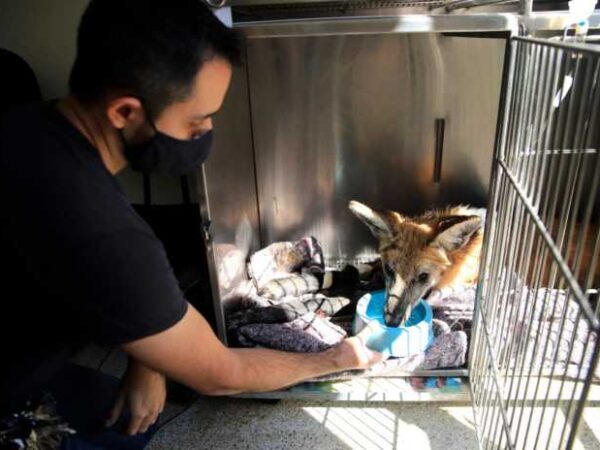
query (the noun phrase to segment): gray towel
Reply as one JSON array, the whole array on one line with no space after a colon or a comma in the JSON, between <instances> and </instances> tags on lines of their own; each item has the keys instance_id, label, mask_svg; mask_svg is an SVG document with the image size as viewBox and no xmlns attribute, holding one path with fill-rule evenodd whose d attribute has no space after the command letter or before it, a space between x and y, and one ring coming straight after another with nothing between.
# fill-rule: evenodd
<instances>
[{"instance_id":1,"label":"gray towel","mask_svg":"<svg viewBox=\"0 0 600 450\"><path fill-rule=\"evenodd\" d=\"M523 353L523 363L514 351L513 354L499 353L498 360L508 359L511 365L516 364L534 368L534 373L539 373L543 375L566 376L570 378L586 378L591 367L591 361L596 335L590 328L576 301L571 298L569 291L543 288L535 290L524 288L520 290L514 290L507 294L506 302L514 304L517 319L508 324L508 329L500 336L504 343L503 348L505 352L517 347L507 345L510 337L515 336L516 342L520 343L523 349L528 348ZM600 364L594 372L594 377L600 380ZM544 345L547 340L548 344L544 356ZM535 346L538 350L534 351Z\"/></svg>"},{"instance_id":2,"label":"gray towel","mask_svg":"<svg viewBox=\"0 0 600 450\"><path fill-rule=\"evenodd\" d=\"M338 344L346 337L345 331L336 325L313 313L309 313L290 322L269 324L261 323L251 324L240 327L237 331L239 340L244 346L252 347L257 345L279 350L293 352L319 352Z\"/></svg>"}]
</instances>

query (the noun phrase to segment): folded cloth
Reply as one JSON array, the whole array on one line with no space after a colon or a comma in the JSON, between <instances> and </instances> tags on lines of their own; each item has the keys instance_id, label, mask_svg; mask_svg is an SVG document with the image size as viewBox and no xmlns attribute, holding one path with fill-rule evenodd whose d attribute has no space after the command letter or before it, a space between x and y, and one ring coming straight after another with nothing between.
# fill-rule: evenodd
<instances>
[{"instance_id":1,"label":"folded cloth","mask_svg":"<svg viewBox=\"0 0 600 450\"><path fill-rule=\"evenodd\" d=\"M336 325L313 313L309 313L290 322L269 324L259 323L246 325L237 329L238 338L239 342L246 346L261 346L279 350L294 352L320 352L340 343L346 336L346 332Z\"/></svg>"},{"instance_id":2,"label":"folded cloth","mask_svg":"<svg viewBox=\"0 0 600 450\"><path fill-rule=\"evenodd\" d=\"M465 307L473 307L476 293L476 285L462 285L458 286L449 286L438 289L432 289L427 298L427 302L433 307L441 307L450 304L455 305L453 306L461 305Z\"/></svg>"},{"instance_id":3,"label":"folded cloth","mask_svg":"<svg viewBox=\"0 0 600 450\"><path fill-rule=\"evenodd\" d=\"M445 322L441 320L437 319L433 319L432 322L432 328L434 336L438 336L442 334L446 334L451 332L452 331L449 325Z\"/></svg>"},{"instance_id":4,"label":"folded cloth","mask_svg":"<svg viewBox=\"0 0 600 450\"><path fill-rule=\"evenodd\" d=\"M434 318L446 323L452 331L463 331L470 333L472 326L476 293L476 286L472 285L468 286L447 287L440 289L433 289L427 297L427 302L432 308Z\"/></svg>"},{"instance_id":5,"label":"folded cloth","mask_svg":"<svg viewBox=\"0 0 600 450\"><path fill-rule=\"evenodd\" d=\"M286 277L272 280L265 284L259 291L259 295L271 300L278 300L287 296L297 297L307 293L314 293L320 290L321 284L320 280L314 275L308 272L305 272L301 274L291 274Z\"/></svg>"},{"instance_id":6,"label":"folded cloth","mask_svg":"<svg viewBox=\"0 0 600 450\"><path fill-rule=\"evenodd\" d=\"M255 284L256 288L260 290L269 282L273 280L288 277L290 273L297 272L304 268L313 273L322 273L324 270L324 262L322 250L316 238L311 236L303 238L295 242L282 242L274 243L255 253L251 256L247 268L248 274Z\"/></svg>"},{"instance_id":7,"label":"folded cloth","mask_svg":"<svg viewBox=\"0 0 600 450\"><path fill-rule=\"evenodd\" d=\"M344 297L327 297L321 294L308 294L295 298L289 300L285 297L281 302L271 306L250 308L245 310L237 311L228 315L227 320L228 329L234 330L243 325L255 323L278 323L289 322L312 312L320 315L329 316L333 315L350 303L350 300Z\"/></svg>"},{"instance_id":8,"label":"folded cloth","mask_svg":"<svg viewBox=\"0 0 600 450\"><path fill-rule=\"evenodd\" d=\"M462 331L454 331L454 332L443 334L438 337L430 348L426 351L422 362L416 368L423 370L429 370L441 368L458 367L465 365L468 346L466 333Z\"/></svg>"},{"instance_id":9,"label":"folded cloth","mask_svg":"<svg viewBox=\"0 0 600 450\"><path fill-rule=\"evenodd\" d=\"M323 272L315 272L314 269L302 269L302 274L292 274L285 277L272 280L265 284L259 291L260 295L270 300L277 300L285 297L298 296L308 293L312 293L323 290L327 290L331 292L339 292L340 289L348 288L355 289L360 277L359 271L355 266L347 265L340 271L334 270Z\"/></svg>"},{"instance_id":10,"label":"folded cloth","mask_svg":"<svg viewBox=\"0 0 600 450\"><path fill-rule=\"evenodd\" d=\"M497 358L507 360L510 366L518 366L533 367L534 373L542 375L563 376L575 379L584 379L592 369L593 351L597 336L591 329L574 296L567 290L542 288L530 289L525 287L505 294L504 298L508 301L507 309L512 302L513 313L517 318L506 325L506 330L501 337L504 344ZM515 346L508 345L511 338L526 350L522 352L509 351ZM596 365L593 377L600 380L600 365Z\"/></svg>"},{"instance_id":11,"label":"folded cloth","mask_svg":"<svg viewBox=\"0 0 600 450\"><path fill-rule=\"evenodd\" d=\"M275 306L283 301L273 300L261 296L254 292L250 293L244 293L235 297L231 298L229 301L229 310L228 315L231 314L231 311L242 310L253 308Z\"/></svg>"}]
</instances>

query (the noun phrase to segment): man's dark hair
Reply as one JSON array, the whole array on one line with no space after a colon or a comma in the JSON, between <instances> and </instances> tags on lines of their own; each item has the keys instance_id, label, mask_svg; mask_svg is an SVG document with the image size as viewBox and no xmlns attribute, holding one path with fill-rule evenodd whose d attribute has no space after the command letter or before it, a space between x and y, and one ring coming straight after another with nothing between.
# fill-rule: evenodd
<instances>
[{"instance_id":1,"label":"man's dark hair","mask_svg":"<svg viewBox=\"0 0 600 450\"><path fill-rule=\"evenodd\" d=\"M238 63L240 58L240 40L237 33L223 25L200 0L92 0L85 11L79 26L76 59L70 75L69 84L71 92L84 102L94 102L100 100L110 89L141 97L151 117L156 118L164 108L176 101L184 100L191 92L194 78L205 61L217 56L224 58L232 64Z\"/></svg>"}]
</instances>

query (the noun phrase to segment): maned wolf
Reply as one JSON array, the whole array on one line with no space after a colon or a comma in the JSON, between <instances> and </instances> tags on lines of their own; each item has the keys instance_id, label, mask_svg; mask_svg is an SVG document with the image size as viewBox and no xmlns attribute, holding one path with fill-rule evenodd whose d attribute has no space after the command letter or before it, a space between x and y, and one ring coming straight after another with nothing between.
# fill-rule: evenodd
<instances>
[{"instance_id":1,"label":"maned wolf","mask_svg":"<svg viewBox=\"0 0 600 450\"><path fill-rule=\"evenodd\" d=\"M433 287L441 288L445 286L471 284L477 281L479 270L479 261L483 237L483 225L485 210L477 209L461 206L429 211L417 217L406 217L396 212L376 212L359 202L353 201L349 204L350 210L368 226L373 234L379 239L379 251L385 279L387 294L384 318L387 326L398 326L406 321L410 315L414 303Z\"/></svg>"}]
</instances>

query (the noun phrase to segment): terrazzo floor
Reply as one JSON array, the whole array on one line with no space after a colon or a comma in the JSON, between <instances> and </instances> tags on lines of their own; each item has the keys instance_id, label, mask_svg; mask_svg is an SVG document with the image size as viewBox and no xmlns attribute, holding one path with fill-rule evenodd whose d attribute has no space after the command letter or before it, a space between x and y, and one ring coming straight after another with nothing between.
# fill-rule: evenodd
<instances>
[{"instance_id":1,"label":"terrazzo floor","mask_svg":"<svg viewBox=\"0 0 600 450\"><path fill-rule=\"evenodd\" d=\"M187 390L180 390L170 389L169 402L161 420L162 426L148 446L148 450L231 450L236 449L259 450L287 450L304 449L327 450L382 450L403 449L466 450L478 448L471 405L432 403L329 402L284 400L275 402L227 397L201 397L193 400L195 396ZM600 405L596 403L586 408L574 450L600 450ZM102 365L102 371L119 376L125 368L127 358L115 351ZM90 348L76 362L96 368L99 361L104 359L105 350Z\"/></svg>"},{"instance_id":2,"label":"terrazzo floor","mask_svg":"<svg viewBox=\"0 0 600 450\"><path fill-rule=\"evenodd\" d=\"M228 398L202 398L187 411L157 433L149 446L150 450L169 449L241 449L260 450L329 449L333 450L360 449L476 449L477 445L472 419L472 408L468 405L463 406L434 404L367 403L346 403L336 402L320 403L312 401L281 401L277 403L266 403L255 400Z\"/></svg>"}]
</instances>

